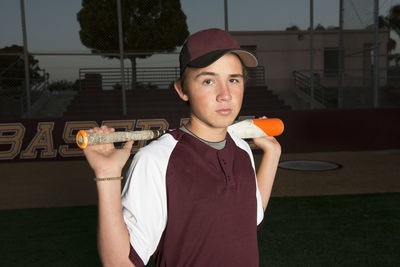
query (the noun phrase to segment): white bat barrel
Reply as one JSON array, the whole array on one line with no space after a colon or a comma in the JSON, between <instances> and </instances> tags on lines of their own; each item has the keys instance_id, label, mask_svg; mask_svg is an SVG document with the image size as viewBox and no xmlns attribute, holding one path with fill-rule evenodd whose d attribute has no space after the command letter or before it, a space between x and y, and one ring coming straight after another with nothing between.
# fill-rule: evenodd
<instances>
[{"instance_id":1,"label":"white bat barrel","mask_svg":"<svg viewBox=\"0 0 400 267\"><path fill-rule=\"evenodd\" d=\"M76 136L76 143L80 148L84 148L89 145L103 144L108 143L124 142L132 140L149 140L154 139L160 136L166 132L165 130L145 130L137 131L119 132L115 132L108 134L103 134L88 132L81 130Z\"/></svg>"},{"instance_id":2,"label":"white bat barrel","mask_svg":"<svg viewBox=\"0 0 400 267\"><path fill-rule=\"evenodd\" d=\"M266 136L268 135L261 129L255 125L254 126L253 120L249 119L248 120L244 120L231 125L228 128L228 132L233 135L234 135L243 139L254 138Z\"/></svg>"}]
</instances>

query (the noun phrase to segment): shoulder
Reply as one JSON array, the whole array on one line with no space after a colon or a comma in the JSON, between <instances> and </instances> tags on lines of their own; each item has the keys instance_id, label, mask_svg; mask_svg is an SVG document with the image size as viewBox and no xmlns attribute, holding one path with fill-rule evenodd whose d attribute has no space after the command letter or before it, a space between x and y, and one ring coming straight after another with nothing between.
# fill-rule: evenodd
<instances>
[{"instance_id":1,"label":"shoulder","mask_svg":"<svg viewBox=\"0 0 400 267\"><path fill-rule=\"evenodd\" d=\"M155 140L154 140L149 144L143 147L136 153L135 157L145 157L158 158L167 156L172 152L176 145L178 141L170 134L164 134L164 135Z\"/></svg>"},{"instance_id":2,"label":"shoulder","mask_svg":"<svg viewBox=\"0 0 400 267\"><path fill-rule=\"evenodd\" d=\"M237 147L245 151L248 155L250 160L253 167L254 169L255 167L255 165L252 151L248 143L244 140L243 139L232 134L229 134L229 135Z\"/></svg>"},{"instance_id":3,"label":"shoulder","mask_svg":"<svg viewBox=\"0 0 400 267\"><path fill-rule=\"evenodd\" d=\"M143 147L137 152L133 158L128 174L131 175L134 173L144 173L148 174L153 173L159 171L164 172L168 164L170 156L176 145L177 141L174 137L169 134L165 134L157 139L153 141L149 144Z\"/></svg>"},{"instance_id":4,"label":"shoulder","mask_svg":"<svg viewBox=\"0 0 400 267\"><path fill-rule=\"evenodd\" d=\"M241 138L236 136L232 134L230 134L230 136L234 142L235 144L235 145L244 150L248 153L252 154L251 149L247 142Z\"/></svg>"},{"instance_id":5,"label":"shoulder","mask_svg":"<svg viewBox=\"0 0 400 267\"><path fill-rule=\"evenodd\" d=\"M170 134L164 134L164 135L142 148L136 153L132 160L130 167L127 172L127 179L124 191L125 192L130 189L130 184L134 183L136 186L141 185L145 185L146 187L147 182L153 181L160 185L164 184L165 175L167 167L169 162L170 156L177 142Z\"/></svg>"}]
</instances>

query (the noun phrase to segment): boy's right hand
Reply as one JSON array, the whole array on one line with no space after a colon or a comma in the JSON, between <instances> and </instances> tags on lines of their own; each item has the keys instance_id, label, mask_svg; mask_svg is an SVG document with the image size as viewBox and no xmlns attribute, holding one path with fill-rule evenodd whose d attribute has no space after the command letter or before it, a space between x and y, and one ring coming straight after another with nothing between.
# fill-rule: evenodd
<instances>
[{"instance_id":1,"label":"boy's right hand","mask_svg":"<svg viewBox=\"0 0 400 267\"><path fill-rule=\"evenodd\" d=\"M95 145L89 146L83 149L85 156L89 163L89 164L94 171L97 178L113 177L117 177L121 176L122 170L128 159L129 159L133 143L133 141L127 141L121 149L116 149L113 143L109 144L105 144ZM115 130L114 128L110 128L103 126L100 128L97 127L87 131L88 132L94 132L104 134L108 134L114 132Z\"/></svg>"}]
</instances>

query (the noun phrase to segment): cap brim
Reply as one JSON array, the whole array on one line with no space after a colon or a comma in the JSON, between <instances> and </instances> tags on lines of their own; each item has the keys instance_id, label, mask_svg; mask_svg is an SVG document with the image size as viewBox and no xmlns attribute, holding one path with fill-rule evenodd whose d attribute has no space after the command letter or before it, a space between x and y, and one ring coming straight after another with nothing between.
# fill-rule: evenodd
<instances>
[{"instance_id":1,"label":"cap brim","mask_svg":"<svg viewBox=\"0 0 400 267\"><path fill-rule=\"evenodd\" d=\"M245 50L234 50L230 52L237 54L241 59L243 63L246 67L257 67L258 65L258 61L256 57L250 52Z\"/></svg>"},{"instance_id":2,"label":"cap brim","mask_svg":"<svg viewBox=\"0 0 400 267\"><path fill-rule=\"evenodd\" d=\"M256 57L251 53L245 50L241 49L226 49L222 50L219 50L213 51L202 56L190 62L187 66L192 67L198 68L202 68L206 67L210 65L226 54L229 53L233 53L237 55L241 60L246 67L257 67L258 65L258 61Z\"/></svg>"}]
</instances>

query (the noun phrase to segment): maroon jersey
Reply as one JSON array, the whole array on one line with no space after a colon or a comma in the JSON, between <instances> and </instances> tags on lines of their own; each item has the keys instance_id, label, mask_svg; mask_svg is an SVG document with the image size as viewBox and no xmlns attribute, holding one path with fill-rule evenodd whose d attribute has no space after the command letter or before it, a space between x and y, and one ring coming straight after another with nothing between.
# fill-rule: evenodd
<instances>
[{"instance_id":1,"label":"maroon jersey","mask_svg":"<svg viewBox=\"0 0 400 267\"><path fill-rule=\"evenodd\" d=\"M262 204L256 181L254 163L250 149L245 141L228 134L225 147L218 151L194 137L180 130L176 130L153 142L139 151L135 156L128 174L128 180L123 192L122 200L124 218L130 234L131 248L130 258L136 266L142 266L147 263L150 256L154 254L157 266L258 266L257 226L261 223L263 216Z\"/></svg>"}]
</instances>

